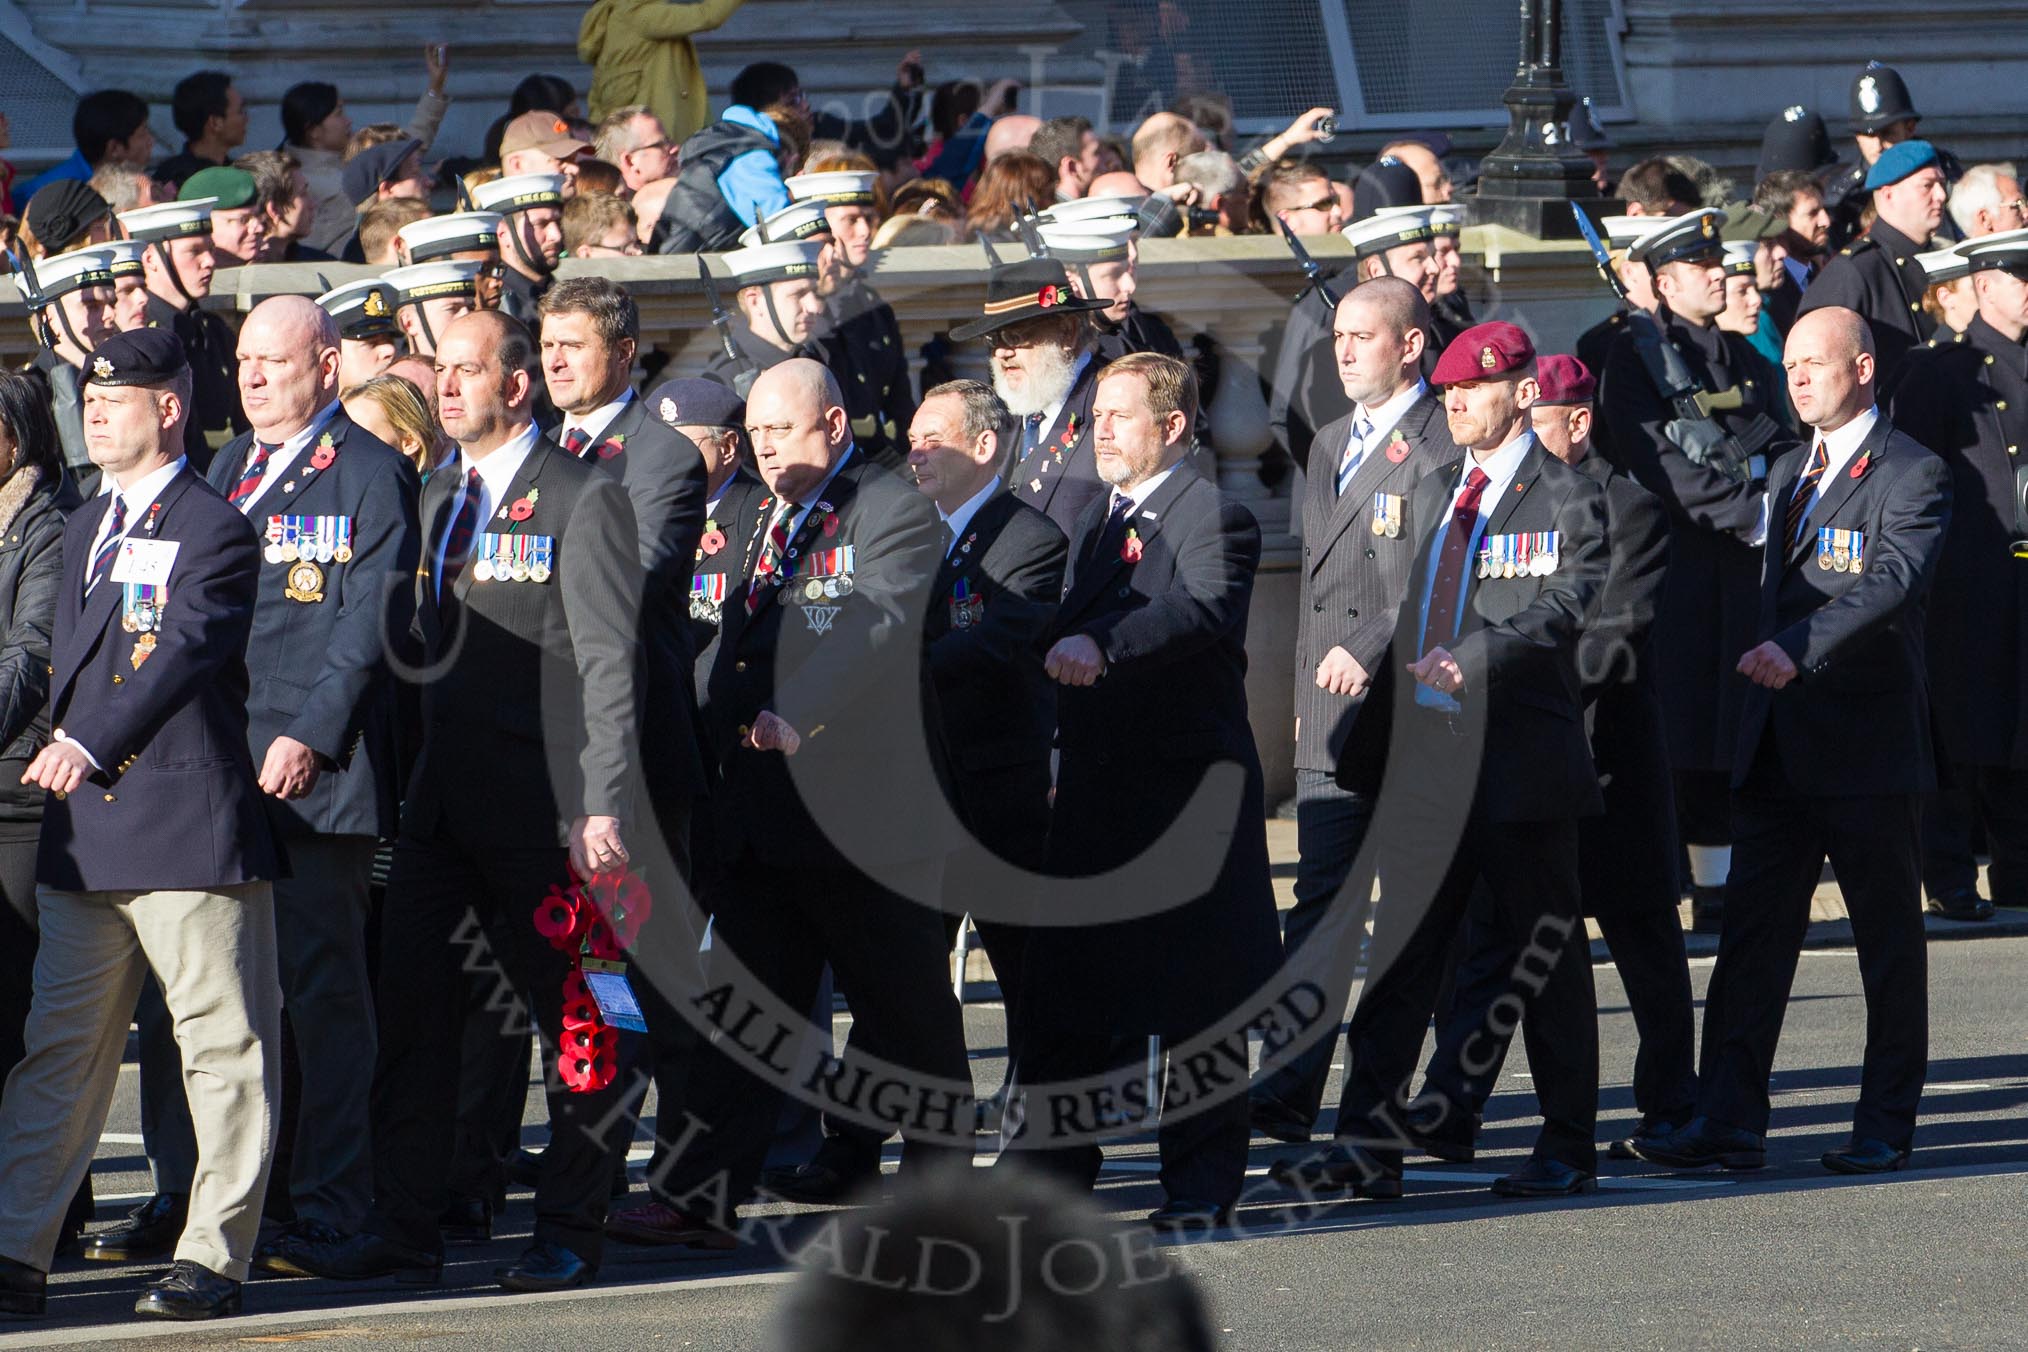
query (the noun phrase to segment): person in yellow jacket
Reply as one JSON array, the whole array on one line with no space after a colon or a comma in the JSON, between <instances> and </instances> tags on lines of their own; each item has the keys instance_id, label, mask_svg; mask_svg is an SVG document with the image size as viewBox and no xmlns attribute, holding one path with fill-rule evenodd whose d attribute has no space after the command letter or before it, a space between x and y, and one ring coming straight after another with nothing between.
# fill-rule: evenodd
<instances>
[{"instance_id":1,"label":"person in yellow jacket","mask_svg":"<svg viewBox=\"0 0 2028 1352\"><path fill-rule=\"evenodd\" d=\"M595 69L589 96L590 119L597 122L617 108L642 103L660 118L673 144L680 144L708 121L708 100L705 80L691 35L719 28L739 7L743 0L596 0L582 22L578 42L579 59Z\"/></svg>"}]
</instances>

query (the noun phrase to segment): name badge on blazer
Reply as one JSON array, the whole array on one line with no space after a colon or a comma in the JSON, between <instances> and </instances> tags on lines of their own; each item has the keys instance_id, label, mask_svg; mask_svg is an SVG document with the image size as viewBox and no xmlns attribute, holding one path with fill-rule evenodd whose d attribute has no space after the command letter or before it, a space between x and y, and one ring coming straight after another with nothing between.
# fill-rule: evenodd
<instances>
[{"instance_id":1,"label":"name badge on blazer","mask_svg":"<svg viewBox=\"0 0 2028 1352\"><path fill-rule=\"evenodd\" d=\"M473 571L476 582L548 582L553 574L555 546L553 537L538 535L481 533L473 550Z\"/></svg>"},{"instance_id":2,"label":"name badge on blazer","mask_svg":"<svg viewBox=\"0 0 2028 1352\"><path fill-rule=\"evenodd\" d=\"M166 586L180 545L175 541L126 538L122 541L108 576L111 582Z\"/></svg>"},{"instance_id":3,"label":"name badge on blazer","mask_svg":"<svg viewBox=\"0 0 2028 1352\"><path fill-rule=\"evenodd\" d=\"M1484 536L1479 551L1478 576L1482 579L1550 576L1560 564L1560 531Z\"/></svg>"},{"instance_id":4,"label":"name badge on blazer","mask_svg":"<svg viewBox=\"0 0 2028 1352\"><path fill-rule=\"evenodd\" d=\"M1819 527L1817 543L1816 561L1819 568L1828 571L1860 573L1864 566L1865 532L1856 530L1827 527Z\"/></svg>"}]
</instances>

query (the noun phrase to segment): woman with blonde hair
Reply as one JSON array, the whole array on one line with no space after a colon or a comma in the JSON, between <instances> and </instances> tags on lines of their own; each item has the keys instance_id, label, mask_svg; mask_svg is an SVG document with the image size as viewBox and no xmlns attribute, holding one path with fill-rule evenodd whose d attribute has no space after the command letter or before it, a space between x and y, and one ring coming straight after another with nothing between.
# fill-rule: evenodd
<instances>
[{"instance_id":1,"label":"woman with blonde hair","mask_svg":"<svg viewBox=\"0 0 2028 1352\"><path fill-rule=\"evenodd\" d=\"M427 401L414 383L403 377L384 373L370 378L340 394L345 413L355 424L407 456L424 478L448 457L450 445Z\"/></svg>"}]
</instances>

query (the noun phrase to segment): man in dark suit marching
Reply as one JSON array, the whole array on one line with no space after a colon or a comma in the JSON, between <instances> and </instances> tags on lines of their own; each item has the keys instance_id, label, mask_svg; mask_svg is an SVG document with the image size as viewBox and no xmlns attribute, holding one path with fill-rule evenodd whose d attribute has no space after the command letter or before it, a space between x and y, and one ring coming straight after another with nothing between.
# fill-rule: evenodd
<instances>
[{"instance_id":1,"label":"man in dark suit marching","mask_svg":"<svg viewBox=\"0 0 2028 1352\"><path fill-rule=\"evenodd\" d=\"M1988 920L1995 905L2028 906L2028 646L2028 519L2021 456L2028 434L2028 230L1975 239L1960 250L1970 260L1979 307L1961 342L1916 349L1893 396L1893 423L1946 461L1953 481L1953 511L1926 616L1927 666L1944 783L1925 805L1923 877L1930 911L1958 920ZM1979 895L1973 845L1974 827L1982 827L1991 857L1990 900Z\"/></svg>"},{"instance_id":2,"label":"man in dark suit marching","mask_svg":"<svg viewBox=\"0 0 2028 1352\"><path fill-rule=\"evenodd\" d=\"M1707 994L1698 1116L1670 1136L1632 1143L1640 1158L1677 1167L1758 1168L1765 1162L1769 1078L1814 892L1827 856L1836 872L1851 918L1866 1003L1866 1045L1852 1140L1821 1157L1834 1173L1873 1173L1900 1169L1909 1156L1927 1059L1927 974L1918 871L1920 796L1936 787L1924 646L1924 608L1951 514L1950 468L1878 414L1872 336L1859 313L1834 306L1800 314L1784 348L1791 399L1815 442L1782 458L1769 475L1759 644L1742 655L1737 669L1749 681L1734 780L1736 853L1719 953Z\"/></svg>"},{"instance_id":3,"label":"man in dark suit marching","mask_svg":"<svg viewBox=\"0 0 2028 1352\"><path fill-rule=\"evenodd\" d=\"M1611 561L1600 605L1579 639L1578 664L1604 811L1579 822L1580 879L1585 915L1596 917L1619 972L1640 1038L1633 1079L1634 1102L1642 1115L1635 1135L1664 1135L1690 1118L1696 1094L1692 992L1679 913L1674 809L1647 641L1667 569L1668 521L1659 500L1590 450L1594 379L1576 358L1557 354L1538 359L1539 398L1530 410L1533 432L1547 451L1605 489ZM1466 1107L1449 1138L1422 1142L1445 1159L1469 1160L1475 1152L1469 1125L1493 1091L1504 1057L1468 1057L1465 1049L1474 1030L1484 1026L1508 979L1502 944L1482 891L1476 895L1451 1013L1443 1017L1426 1083ZM1523 1024L1531 1062L1555 1063L1539 1019ZM1613 1158L1632 1158L1628 1141L1612 1144Z\"/></svg>"},{"instance_id":4,"label":"man in dark suit marching","mask_svg":"<svg viewBox=\"0 0 2028 1352\"><path fill-rule=\"evenodd\" d=\"M1105 309L1110 301L1076 297L1062 262L1044 256L991 267L983 316L951 330L953 342L989 338L994 391L1020 420L1020 439L1009 481L1015 496L1048 515L1067 535L1074 530L1086 505L1105 491L1093 460L1092 401L1100 368L1091 313Z\"/></svg>"},{"instance_id":5,"label":"man in dark suit marching","mask_svg":"<svg viewBox=\"0 0 2028 1352\"><path fill-rule=\"evenodd\" d=\"M719 777L712 790L713 831L725 882L701 995L685 1003L722 1033L687 1073L681 1103L662 1103L658 1122L678 1127L669 1169L650 1181L655 1200L615 1215L612 1233L627 1240L710 1253L736 1248L737 1211L761 1174L784 1083L790 1079L834 1115L904 1132L910 1164L969 1154L972 1106L960 1014L947 977L948 946L936 902L950 841L938 824L946 776L940 742L924 715L935 708L920 630L937 569L937 512L913 488L858 453L837 379L813 360L793 357L761 373L747 399L748 433L769 494L763 526L744 542L743 584L729 598L703 710ZM826 962L854 1011L854 1032L846 1057L798 1067L774 1060L805 1028ZM876 1114L899 1091L913 1107L898 1120Z\"/></svg>"},{"instance_id":6,"label":"man in dark suit marching","mask_svg":"<svg viewBox=\"0 0 2028 1352\"><path fill-rule=\"evenodd\" d=\"M944 549L923 630L943 738L950 757L956 805L975 846L1031 873L1042 867L1049 822L1050 754L1055 708L1053 686L1042 670L1043 641L1061 594L1067 542L1048 518L1005 491L1001 476L1017 434L1015 420L989 386L964 380L933 388L924 398L909 428L909 467L920 493L935 503L943 524ZM963 850L946 865L945 884L953 928L967 910L976 918L1007 1008L1009 1060L1018 1059L1023 929L1007 920L1031 899L1027 887L1009 896ZM813 1161L764 1174L767 1190L797 1202L835 1202L877 1173L884 1132L826 1119L826 1140Z\"/></svg>"},{"instance_id":7,"label":"man in dark suit marching","mask_svg":"<svg viewBox=\"0 0 2028 1352\"><path fill-rule=\"evenodd\" d=\"M1320 1155L1277 1167L1277 1177L1304 1191L1349 1189L1361 1196L1399 1198L1403 1147L1424 1137L1468 1134L1471 1108L1438 1095L1412 1101L1410 1083L1456 935L1475 887L1487 888L1507 976L1486 1026L1474 1031L1467 1053L1477 1061L1503 1046L1524 1014L1541 1022L1557 1057L1533 1068L1544 1121L1529 1162L1493 1185L1502 1195L1539 1196L1586 1192L1594 1186L1597 1061L1596 1013L1579 898L1577 818L1600 810L1598 780L1584 732L1578 646L1583 625L1596 606L1608 569L1604 490L1548 454L1530 432L1530 408L1539 394L1532 343L1515 325L1489 322L1465 331L1446 351L1432 378L1444 387L1450 434L1469 454L1421 480L1407 509L1422 537L1392 642L1344 750L1339 783L1371 795L1387 784L1373 822L1387 891L1377 912L1371 972L1347 1030L1348 1069L1332 1148Z\"/></svg>"},{"instance_id":8,"label":"man in dark suit marching","mask_svg":"<svg viewBox=\"0 0 2028 1352\"><path fill-rule=\"evenodd\" d=\"M211 466L210 484L256 526L265 558L247 655L250 680L249 735L271 826L287 847L289 876L274 885L283 998L302 1075L289 1182L295 1219L256 1254L256 1266L288 1272L287 1251L302 1239L331 1239L360 1225L372 1198L368 1111L375 1032L366 951L368 891L376 841L394 834L397 797L391 675L383 649L383 623L405 630L413 604L407 595L418 558L415 473L406 458L351 423L338 402L339 338L330 316L302 297L275 297L252 310L238 335L239 389L253 431L224 448Z\"/></svg>"},{"instance_id":9,"label":"man in dark suit marching","mask_svg":"<svg viewBox=\"0 0 2028 1352\"><path fill-rule=\"evenodd\" d=\"M1195 376L1177 359L1142 352L1117 360L1102 373L1092 407L1098 470L1111 490L1086 508L1070 543L1071 566L1044 670L1058 683L1059 772L1047 856L1051 875L1082 877L1133 865L1177 824L1208 772L1236 763L1239 793L1221 802L1233 815L1205 826L1230 837L1209 875L1175 880L1157 910L1129 919L1061 916L1031 933L1023 965L1023 1079L1028 1085L1002 1162L1038 1164L1089 1188L1102 1166L1100 1111L1071 1114L1047 1087L1140 1065L1149 1035L1176 1045L1219 1032L1275 970L1279 950L1267 858L1262 775L1246 709L1244 642L1261 537L1255 520L1186 463L1198 408ZM1173 1059L1160 1105L1161 1205L1149 1219L1159 1229L1202 1230L1224 1222L1241 1193L1248 1137L1244 1066L1229 1074L1209 1052ZM1130 905L1139 889L1124 887L1119 900Z\"/></svg>"},{"instance_id":10,"label":"man in dark suit marching","mask_svg":"<svg viewBox=\"0 0 2028 1352\"><path fill-rule=\"evenodd\" d=\"M112 489L69 521L52 654L52 736L23 778L50 791L37 872L41 937L25 1054L0 1101L0 1311L40 1315L47 1272L70 1199L87 1171L114 1094L127 1028L144 973L155 971L175 1025L201 1159L173 1266L138 1302L138 1313L186 1320L238 1313L268 1176L278 1085L279 1000L272 887L278 863L247 746L245 647L254 618L260 554L253 529L189 467L181 452L193 378L179 342L166 330L139 330L107 339L86 363L86 443Z\"/></svg>"},{"instance_id":11,"label":"man in dark suit marching","mask_svg":"<svg viewBox=\"0 0 2028 1352\"><path fill-rule=\"evenodd\" d=\"M478 916L492 950L553 1055L562 1042L563 987L571 964L537 931L533 917L550 889L628 866L625 832L643 824L635 761L638 696L635 653L641 584L633 516L621 484L549 446L532 421L537 355L534 338L515 320L493 311L460 317L443 332L436 354L440 417L462 454L433 475L421 506L425 552L417 577L417 631L423 731L388 883L380 975L379 1048L373 1087L374 1208L362 1232L338 1242L301 1244L291 1255L297 1267L323 1278L437 1281L443 1260L438 1218L447 1203L458 1080L457 1022L462 982L454 933L469 910ZM625 1127L617 1088L589 1080L576 1093L552 1080L548 1101L554 1132L536 1188L534 1241L518 1261L494 1274L503 1287L524 1292L582 1285L597 1273L610 1172L604 1133Z\"/></svg>"},{"instance_id":12,"label":"man in dark suit marching","mask_svg":"<svg viewBox=\"0 0 2028 1352\"><path fill-rule=\"evenodd\" d=\"M1333 334L1338 372L1353 411L1320 429L1312 444L1315 472L1306 477L1295 691L1298 860L1294 905L1284 923L1284 948L1291 957L1329 920L1320 940L1336 953L1311 953L1309 971L1343 968L1343 980L1332 985L1332 1016L1340 1015L1366 922L1372 877L1369 868L1344 906L1339 903L1371 822L1372 800L1337 786L1334 773L1345 738L1387 649L1414 558L1421 525L1406 518L1414 484L1430 469L1456 459L1441 402L1420 377L1430 309L1413 283L1382 276L1357 285L1339 304ZM1253 1090L1254 1127L1280 1140L1305 1141L1320 1108L1335 1043L1335 1030L1288 1059Z\"/></svg>"}]
</instances>

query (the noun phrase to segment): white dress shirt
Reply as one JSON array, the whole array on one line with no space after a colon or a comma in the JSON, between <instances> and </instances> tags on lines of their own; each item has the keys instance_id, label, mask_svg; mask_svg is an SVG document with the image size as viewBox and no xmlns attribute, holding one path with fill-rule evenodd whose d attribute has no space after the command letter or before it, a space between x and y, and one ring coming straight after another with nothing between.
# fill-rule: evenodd
<instances>
[{"instance_id":1,"label":"white dress shirt","mask_svg":"<svg viewBox=\"0 0 2028 1352\"><path fill-rule=\"evenodd\" d=\"M274 484L283 481L301 452L318 437L342 405L335 399L315 414L307 426L282 442L270 459L259 483L251 496L240 505L242 512L251 516L255 505L266 495ZM258 452L258 436L250 443L235 475L235 480L249 468Z\"/></svg>"},{"instance_id":2,"label":"white dress shirt","mask_svg":"<svg viewBox=\"0 0 2028 1352\"><path fill-rule=\"evenodd\" d=\"M1003 487L996 475L976 494L951 513L943 516L943 522L952 535L951 548L955 548L966 527L979 509Z\"/></svg>"},{"instance_id":3,"label":"white dress shirt","mask_svg":"<svg viewBox=\"0 0 2028 1352\"><path fill-rule=\"evenodd\" d=\"M1869 407L1840 427L1830 432L1816 431L1799 467L1798 476L1807 469L1817 441L1822 441L1826 452L1826 468L1817 481L1811 497L1811 511L1840 473L1845 472L1876 425L1879 415L1876 407ZM1789 498L1794 493L1795 483L1789 483L1782 502L1774 503L1772 484L1764 491L1760 524L1747 543L1756 548L1765 546L1771 522L1786 522Z\"/></svg>"},{"instance_id":4,"label":"white dress shirt","mask_svg":"<svg viewBox=\"0 0 2028 1352\"><path fill-rule=\"evenodd\" d=\"M1427 384L1419 377L1410 386L1377 406L1370 407L1355 402L1350 429L1354 435L1347 438L1346 455L1357 446L1359 459L1350 465L1342 454L1337 473L1337 482L1343 484L1354 465L1361 464L1380 446L1409 408L1427 392Z\"/></svg>"},{"instance_id":5,"label":"white dress shirt","mask_svg":"<svg viewBox=\"0 0 2028 1352\"><path fill-rule=\"evenodd\" d=\"M1467 453L1443 514L1434 533L1423 580L1419 650L1411 660L1418 660L1433 647L1446 646L1455 641L1455 635L1430 636L1427 631L1429 612L1443 553L1442 540L1473 470L1483 471L1488 480L1480 497L1473 533L1466 550L1466 564L1460 575L1458 603L1455 612L1462 623L1464 598L1475 575L1474 561L1490 515L1509 488L1535 438L1526 430L1482 461L1473 453ZM1415 694L1417 702L1432 708L1456 709L1454 699L1419 683Z\"/></svg>"},{"instance_id":6,"label":"white dress shirt","mask_svg":"<svg viewBox=\"0 0 2028 1352\"><path fill-rule=\"evenodd\" d=\"M571 431L582 428L588 437L587 445L594 445L600 440L605 431L634 397L632 388L625 388L617 399L603 405L580 417L566 414L558 441L564 441Z\"/></svg>"},{"instance_id":7,"label":"white dress shirt","mask_svg":"<svg viewBox=\"0 0 2028 1352\"><path fill-rule=\"evenodd\" d=\"M447 521L455 521L464 504L467 487L464 481L476 467L480 480L480 500L473 538L489 530L509 488L541 436L532 422L517 436L477 461L461 450L455 466L460 481ZM451 532L446 526L434 547L433 577L440 594L443 573Z\"/></svg>"},{"instance_id":8,"label":"white dress shirt","mask_svg":"<svg viewBox=\"0 0 2028 1352\"><path fill-rule=\"evenodd\" d=\"M1132 489L1113 488L1108 501L1108 512L1112 512L1121 496L1132 501L1132 514L1138 514L1152 496L1173 474L1177 467L1173 465L1147 478Z\"/></svg>"}]
</instances>

